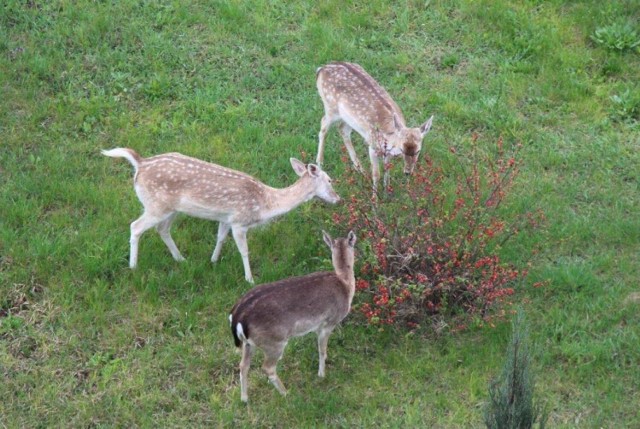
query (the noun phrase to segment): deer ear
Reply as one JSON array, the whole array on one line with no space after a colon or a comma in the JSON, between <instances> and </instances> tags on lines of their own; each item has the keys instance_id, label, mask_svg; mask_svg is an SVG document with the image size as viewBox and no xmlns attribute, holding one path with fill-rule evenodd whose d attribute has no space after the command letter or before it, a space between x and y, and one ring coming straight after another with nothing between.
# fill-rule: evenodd
<instances>
[{"instance_id":1,"label":"deer ear","mask_svg":"<svg viewBox=\"0 0 640 429\"><path fill-rule=\"evenodd\" d=\"M322 232L325 243L331 248L333 248L333 241L329 234L323 230Z\"/></svg>"},{"instance_id":2,"label":"deer ear","mask_svg":"<svg viewBox=\"0 0 640 429\"><path fill-rule=\"evenodd\" d=\"M350 247L354 247L356 242L356 236L354 232L352 231L351 231L348 233L347 240Z\"/></svg>"},{"instance_id":3,"label":"deer ear","mask_svg":"<svg viewBox=\"0 0 640 429\"><path fill-rule=\"evenodd\" d=\"M393 118L394 122L394 126L396 130L400 130L402 127L400 119L396 113L394 111Z\"/></svg>"},{"instance_id":4,"label":"deer ear","mask_svg":"<svg viewBox=\"0 0 640 429\"><path fill-rule=\"evenodd\" d=\"M317 165L313 164L308 164L307 166L307 170L309 173L311 177L316 177L319 175L320 169Z\"/></svg>"},{"instance_id":5,"label":"deer ear","mask_svg":"<svg viewBox=\"0 0 640 429\"><path fill-rule=\"evenodd\" d=\"M420 131L423 137L428 133L432 125L432 121L434 117L433 114L429 119L429 120L424 123L420 128Z\"/></svg>"},{"instance_id":6,"label":"deer ear","mask_svg":"<svg viewBox=\"0 0 640 429\"><path fill-rule=\"evenodd\" d=\"M294 170L299 177L303 176L306 171L306 165L297 159L295 158L290 158L290 162Z\"/></svg>"}]
</instances>

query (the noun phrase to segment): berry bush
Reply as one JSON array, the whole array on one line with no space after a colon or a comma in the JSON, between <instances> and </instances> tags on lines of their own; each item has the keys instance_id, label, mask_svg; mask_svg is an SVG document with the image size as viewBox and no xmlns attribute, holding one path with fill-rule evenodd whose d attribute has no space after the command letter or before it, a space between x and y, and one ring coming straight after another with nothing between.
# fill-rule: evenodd
<instances>
[{"instance_id":1,"label":"berry bush","mask_svg":"<svg viewBox=\"0 0 640 429\"><path fill-rule=\"evenodd\" d=\"M509 240L525 231L539 227L544 216L539 210L515 214L503 206L515 183L520 164L519 145L505 151L502 139L488 146L480 144L475 134L464 148L451 147L455 168L445 172L426 157L417 165L413 175L403 182L394 183L376 196L371 194L371 179L352 170L344 178L352 191L342 211L334 214L332 221L358 231L360 242L360 269L356 276L358 293L354 307L369 324L403 326L411 329L432 327L439 331L445 328L462 329L471 321L486 323L503 314L515 287L526 277L527 271L500 260L500 249Z\"/></svg>"}]
</instances>

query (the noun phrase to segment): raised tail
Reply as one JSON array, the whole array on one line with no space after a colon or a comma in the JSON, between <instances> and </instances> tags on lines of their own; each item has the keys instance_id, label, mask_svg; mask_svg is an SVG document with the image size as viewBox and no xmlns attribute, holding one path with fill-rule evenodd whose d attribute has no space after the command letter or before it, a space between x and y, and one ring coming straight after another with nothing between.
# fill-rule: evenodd
<instances>
[{"instance_id":1,"label":"raised tail","mask_svg":"<svg viewBox=\"0 0 640 429\"><path fill-rule=\"evenodd\" d=\"M244 332L243 326L241 322L234 323L233 314L229 314L229 319L231 330L234 340L235 346L239 348L244 340L245 342L247 338Z\"/></svg>"},{"instance_id":2,"label":"raised tail","mask_svg":"<svg viewBox=\"0 0 640 429\"><path fill-rule=\"evenodd\" d=\"M106 156L113 157L121 157L125 158L132 164L136 171L138 170L138 167L143 158L135 151L133 149L125 148L115 148L110 150L102 150L101 153Z\"/></svg>"}]
</instances>

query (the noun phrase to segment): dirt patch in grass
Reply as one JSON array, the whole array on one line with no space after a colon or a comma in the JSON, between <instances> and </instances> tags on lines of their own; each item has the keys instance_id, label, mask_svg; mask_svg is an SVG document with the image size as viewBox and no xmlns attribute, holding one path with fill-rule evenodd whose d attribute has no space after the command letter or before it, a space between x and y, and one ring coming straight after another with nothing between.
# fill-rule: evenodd
<instances>
[{"instance_id":1,"label":"dirt patch in grass","mask_svg":"<svg viewBox=\"0 0 640 429\"><path fill-rule=\"evenodd\" d=\"M640 303L640 292L631 292L626 298L624 302L626 304L632 304L639 305Z\"/></svg>"},{"instance_id":2,"label":"dirt patch in grass","mask_svg":"<svg viewBox=\"0 0 640 429\"><path fill-rule=\"evenodd\" d=\"M4 299L0 303L0 318L7 317L11 315L17 315L30 309L32 302L40 298L44 291L43 285L35 284L30 285L22 284L14 284Z\"/></svg>"}]
</instances>

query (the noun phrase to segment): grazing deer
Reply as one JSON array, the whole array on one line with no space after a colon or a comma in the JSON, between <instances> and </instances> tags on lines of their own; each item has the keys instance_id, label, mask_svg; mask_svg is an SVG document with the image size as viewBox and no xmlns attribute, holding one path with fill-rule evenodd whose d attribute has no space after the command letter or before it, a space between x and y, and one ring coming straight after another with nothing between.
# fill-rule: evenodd
<instances>
[{"instance_id":1,"label":"grazing deer","mask_svg":"<svg viewBox=\"0 0 640 429\"><path fill-rule=\"evenodd\" d=\"M385 169L384 180L385 188L389 183L389 171L388 167L391 158L402 154L404 158L404 173L408 175L412 173L422 146L422 140L431 128L433 116L418 128L408 128L401 110L384 88L380 85L359 65L345 62L334 62L319 68L316 73L317 88L324 105L325 113L321 122L317 160L318 165L322 165L326 134L334 122L341 121L340 131L346 148L355 168L359 171L363 171L351 141L351 133L353 129L363 137L367 145L372 168L372 178L375 191L379 178L379 157L382 157Z\"/></svg>"},{"instance_id":2,"label":"grazing deer","mask_svg":"<svg viewBox=\"0 0 640 429\"><path fill-rule=\"evenodd\" d=\"M334 272L318 272L303 276L286 279L258 286L248 292L234 306L229 317L230 324L236 347L242 346L242 357L240 365L241 401L248 402L247 383L251 357L256 347L260 348L265 354L263 368L269 380L282 395L286 395L286 389L276 374L276 366L290 338L315 332L318 338L319 366L318 377L324 377L326 352L329 335L338 324L348 314L355 291L354 262L354 247L356 240L355 234L351 231L346 238L333 239L323 230L324 240L331 249Z\"/></svg>"},{"instance_id":3,"label":"grazing deer","mask_svg":"<svg viewBox=\"0 0 640 429\"><path fill-rule=\"evenodd\" d=\"M283 189L269 187L247 174L176 153L168 153L144 159L130 148L115 148L101 153L107 156L125 158L135 167L134 188L144 208L144 214L131 224L130 253L130 268L136 268L139 238L145 231L155 226L162 239L169 249L174 259L178 261L184 260L170 234L171 225L177 213L181 212L195 217L218 221L219 225L216 245L210 261L216 262L219 258L223 243L230 230L242 257L246 281L253 283L249 260L246 236L248 229L266 222L275 217L286 213L316 196L327 202L336 204L340 199L332 187L330 177L319 167L313 164L306 165L297 159L290 158L291 166L300 178L292 185Z\"/></svg>"}]
</instances>

